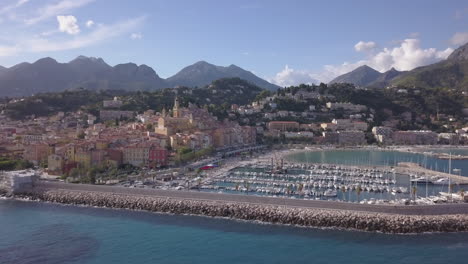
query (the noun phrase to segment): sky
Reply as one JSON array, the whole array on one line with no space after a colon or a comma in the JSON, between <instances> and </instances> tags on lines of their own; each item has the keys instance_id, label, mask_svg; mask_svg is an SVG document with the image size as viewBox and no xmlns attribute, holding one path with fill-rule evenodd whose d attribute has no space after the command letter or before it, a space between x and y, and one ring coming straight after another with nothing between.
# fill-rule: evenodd
<instances>
[{"instance_id":1,"label":"sky","mask_svg":"<svg viewBox=\"0 0 468 264\"><path fill-rule=\"evenodd\" d=\"M106 0L0 0L0 65L7 67L26 61L33 62L43 57L51 57L60 62L67 62L80 55L103 58L110 65L129 62L148 65L154 69L160 77L166 78L176 73L184 67L201 60L218 65L226 66L234 64L252 72L262 78L282 86L304 83L325 82L365 64L383 73L393 67L399 70L408 70L444 59L456 48L468 41L468 0L413 0L409 1L341 0L314 1L310 0L230 0L168 0L164 1Z\"/></svg>"}]
</instances>

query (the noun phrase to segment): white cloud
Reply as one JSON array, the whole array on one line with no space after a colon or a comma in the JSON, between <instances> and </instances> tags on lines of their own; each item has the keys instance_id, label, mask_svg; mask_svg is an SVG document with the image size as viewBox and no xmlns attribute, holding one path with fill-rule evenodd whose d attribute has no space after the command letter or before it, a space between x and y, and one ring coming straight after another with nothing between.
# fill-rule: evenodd
<instances>
[{"instance_id":1,"label":"white cloud","mask_svg":"<svg viewBox=\"0 0 468 264\"><path fill-rule=\"evenodd\" d=\"M142 39L142 37L143 37L141 33L132 33L130 36L131 39L134 40Z\"/></svg>"},{"instance_id":2,"label":"white cloud","mask_svg":"<svg viewBox=\"0 0 468 264\"><path fill-rule=\"evenodd\" d=\"M140 25L146 17L143 16L127 20L110 25L100 25L93 31L85 35L81 34L70 40L51 40L44 38L35 38L23 44L25 51L32 52L46 52L66 50L81 48L94 45L128 33Z\"/></svg>"},{"instance_id":3,"label":"white cloud","mask_svg":"<svg viewBox=\"0 0 468 264\"><path fill-rule=\"evenodd\" d=\"M63 32L73 35L78 34L80 31L80 29L78 25L77 24L77 20L74 16L70 15L68 16L57 16L57 20L59 24L59 29L62 33Z\"/></svg>"},{"instance_id":4,"label":"white cloud","mask_svg":"<svg viewBox=\"0 0 468 264\"><path fill-rule=\"evenodd\" d=\"M387 48L368 54L367 58L352 63L347 62L337 65L325 65L321 71L298 70L294 70L287 67L276 75L271 81L278 84L298 85L309 78L318 80L324 82L328 82L338 76L351 71L362 65L367 65L383 73L393 67L398 70L403 71L411 70L417 67L427 65L447 58L453 51L452 47L444 50L438 50L434 48L424 49L420 47L420 41L417 39L405 39L396 46Z\"/></svg>"},{"instance_id":5,"label":"white cloud","mask_svg":"<svg viewBox=\"0 0 468 264\"><path fill-rule=\"evenodd\" d=\"M30 52L31 53L50 52L75 49L82 48L98 44L120 36L125 36L140 26L145 19L145 16L134 18L108 25L97 24L92 31L86 34L73 35L53 34L59 30L56 30L42 33L31 36L21 36L7 39L10 44L0 44L0 57L9 56Z\"/></svg>"},{"instance_id":6,"label":"white cloud","mask_svg":"<svg viewBox=\"0 0 468 264\"><path fill-rule=\"evenodd\" d=\"M28 0L18 0L13 4L5 6L2 8L0 8L0 14L4 14L5 13L10 12L15 9L20 7L30 1Z\"/></svg>"},{"instance_id":7,"label":"white cloud","mask_svg":"<svg viewBox=\"0 0 468 264\"><path fill-rule=\"evenodd\" d=\"M454 45L462 45L468 42L468 32L458 32L454 34L454 35L450 40L450 42Z\"/></svg>"},{"instance_id":8,"label":"white cloud","mask_svg":"<svg viewBox=\"0 0 468 264\"><path fill-rule=\"evenodd\" d=\"M280 86L285 87L300 84L309 84L318 83L318 81L312 77L312 74L304 70L300 71L295 70L287 65L286 65L284 69L276 74L273 78L269 80L271 82Z\"/></svg>"},{"instance_id":9,"label":"white cloud","mask_svg":"<svg viewBox=\"0 0 468 264\"><path fill-rule=\"evenodd\" d=\"M86 23L86 27L90 28L94 26L95 22L92 20L88 20Z\"/></svg>"},{"instance_id":10,"label":"white cloud","mask_svg":"<svg viewBox=\"0 0 468 264\"><path fill-rule=\"evenodd\" d=\"M377 47L376 43L372 41L367 42L361 41L359 41L354 47L356 51L361 52L367 52L371 51Z\"/></svg>"},{"instance_id":11,"label":"white cloud","mask_svg":"<svg viewBox=\"0 0 468 264\"><path fill-rule=\"evenodd\" d=\"M37 16L30 18L26 19L25 22L28 25L32 25L44 20L61 14L66 13L73 9L81 7L96 0L63 0L54 4L48 5L38 9Z\"/></svg>"}]
</instances>

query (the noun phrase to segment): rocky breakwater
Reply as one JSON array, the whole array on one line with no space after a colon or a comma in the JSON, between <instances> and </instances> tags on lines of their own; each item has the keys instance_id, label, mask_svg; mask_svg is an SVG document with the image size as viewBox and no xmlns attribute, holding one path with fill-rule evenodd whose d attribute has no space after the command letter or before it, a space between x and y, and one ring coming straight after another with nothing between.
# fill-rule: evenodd
<instances>
[{"instance_id":1,"label":"rocky breakwater","mask_svg":"<svg viewBox=\"0 0 468 264\"><path fill-rule=\"evenodd\" d=\"M363 212L357 211L310 208L290 207L273 205L204 200L192 200L177 198L168 198L155 196L133 195L84 191L58 190L46 190L19 194L15 197L43 201L66 204L137 210L166 213L199 215L215 217L223 217L241 220L257 221L267 223L303 226L309 227L349 229L375 232L394 233L451 232L468 231L468 215L464 214L452 215L429 215L421 216Z\"/></svg>"}]
</instances>

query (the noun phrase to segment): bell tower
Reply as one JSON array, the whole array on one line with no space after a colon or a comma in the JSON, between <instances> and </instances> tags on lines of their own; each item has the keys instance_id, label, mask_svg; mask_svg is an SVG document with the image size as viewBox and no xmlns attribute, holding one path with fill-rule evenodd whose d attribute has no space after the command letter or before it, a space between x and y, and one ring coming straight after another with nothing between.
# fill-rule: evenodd
<instances>
[{"instance_id":1,"label":"bell tower","mask_svg":"<svg viewBox=\"0 0 468 264\"><path fill-rule=\"evenodd\" d=\"M176 96L175 98L173 110L173 117L177 117L176 118L180 117L180 111L179 98Z\"/></svg>"}]
</instances>

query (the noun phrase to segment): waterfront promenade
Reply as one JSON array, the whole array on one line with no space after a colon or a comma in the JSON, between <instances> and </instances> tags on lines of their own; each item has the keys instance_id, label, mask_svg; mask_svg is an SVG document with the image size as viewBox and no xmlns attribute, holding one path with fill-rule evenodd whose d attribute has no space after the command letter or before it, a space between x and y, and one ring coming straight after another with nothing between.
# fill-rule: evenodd
<instances>
[{"instance_id":1,"label":"waterfront promenade","mask_svg":"<svg viewBox=\"0 0 468 264\"><path fill-rule=\"evenodd\" d=\"M468 214L468 203L445 204L429 205L375 205L333 201L309 200L271 197L251 195L215 193L192 191L160 190L161 189L129 188L117 186L88 185L84 184L74 184L40 181L34 188L33 192L39 192L51 190L64 190L74 192L91 192L140 196L149 196L157 198L163 198L180 200L201 201L207 201L221 203L241 203L257 205L267 205L284 207L317 209L342 210L361 212L378 213L405 215L437 215L460 214Z\"/></svg>"}]
</instances>

